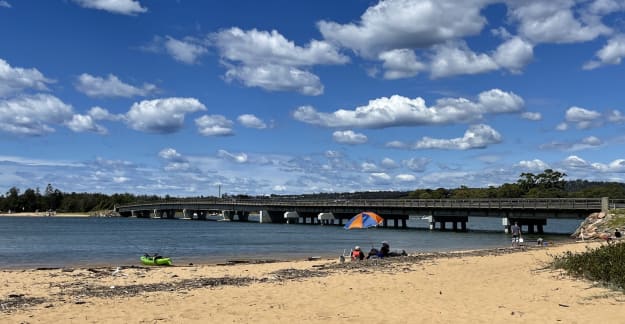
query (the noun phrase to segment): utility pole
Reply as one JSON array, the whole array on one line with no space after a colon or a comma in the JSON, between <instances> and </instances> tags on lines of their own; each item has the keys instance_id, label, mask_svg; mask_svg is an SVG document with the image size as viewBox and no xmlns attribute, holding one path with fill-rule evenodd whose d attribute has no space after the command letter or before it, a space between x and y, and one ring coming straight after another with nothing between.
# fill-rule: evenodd
<instances>
[{"instance_id":1,"label":"utility pole","mask_svg":"<svg viewBox=\"0 0 625 324\"><path fill-rule=\"evenodd\" d=\"M218 187L218 198L221 199L221 184L219 184Z\"/></svg>"}]
</instances>

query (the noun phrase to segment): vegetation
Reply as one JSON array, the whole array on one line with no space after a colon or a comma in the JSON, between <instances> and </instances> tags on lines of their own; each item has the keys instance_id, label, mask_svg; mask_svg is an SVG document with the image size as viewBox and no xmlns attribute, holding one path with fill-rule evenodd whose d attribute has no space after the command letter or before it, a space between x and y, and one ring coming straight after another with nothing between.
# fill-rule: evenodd
<instances>
[{"instance_id":1,"label":"vegetation","mask_svg":"<svg viewBox=\"0 0 625 324\"><path fill-rule=\"evenodd\" d=\"M591 280L601 282L610 287L625 290L625 242L620 242L599 247L594 249L590 249L585 252L576 254L569 251L563 255L555 257L552 266L556 268L565 270L570 275L581 277Z\"/></svg>"},{"instance_id":2,"label":"vegetation","mask_svg":"<svg viewBox=\"0 0 625 324\"><path fill-rule=\"evenodd\" d=\"M418 189L410 192L390 191L339 193L319 193L304 195L271 195L270 198L289 199L333 199L338 201L353 199L469 199L484 198L590 198L609 197L615 199L625 199L625 184L614 182L594 182L583 180L565 181L566 174L551 169L547 169L538 174L528 173L522 173L516 183L505 183L498 187L478 188L470 188L464 185L454 189L439 188L435 189ZM54 210L64 212L86 212L111 209L117 204L124 204L136 202L146 202L170 199L168 195L163 197L154 195L134 195L129 193L108 195L97 193L64 193L48 184L42 194L39 188L27 189L22 192L16 187L11 187L5 195L0 195L0 211L7 211L28 212ZM223 198L247 199L266 198L266 196L232 195L224 194ZM181 198L183 199L202 199L204 196Z\"/></svg>"}]
</instances>

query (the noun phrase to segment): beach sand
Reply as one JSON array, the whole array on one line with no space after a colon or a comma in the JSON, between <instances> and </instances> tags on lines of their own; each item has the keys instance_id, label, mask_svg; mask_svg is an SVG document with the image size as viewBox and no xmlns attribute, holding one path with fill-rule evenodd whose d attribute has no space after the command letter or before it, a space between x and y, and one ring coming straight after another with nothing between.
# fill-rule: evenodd
<instances>
[{"instance_id":1,"label":"beach sand","mask_svg":"<svg viewBox=\"0 0 625 324\"><path fill-rule=\"evenodd\" d=\"M407 257L340 264L337 260L326 260L224 265L198 265L167 267L122 267L114 274L116 267L90 269L2 270L0 282L0 323L336 323L625 323L625 294L600 287L596 283L571 278L558 271L546 267L552 256L568 251L582 251L601 243L577 243L529 249L521 252L512 252L508 249L454 253L420 254Z\"/></svg>"}]
</instances>

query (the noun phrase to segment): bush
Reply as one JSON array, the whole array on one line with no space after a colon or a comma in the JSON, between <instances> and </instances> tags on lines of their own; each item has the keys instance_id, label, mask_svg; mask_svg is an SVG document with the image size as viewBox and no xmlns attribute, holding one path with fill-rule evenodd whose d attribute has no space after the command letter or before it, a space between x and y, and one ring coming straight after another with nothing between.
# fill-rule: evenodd
<instances>
[{"instance_id":1,"label":"bush","mask_svg":"<svg viewBox=\"0 0 625 324\"><path fill-rule=\"evenodd\" d=\"M606 245L593 249L589 249L585 252L581 253L573 253L569 251L563 255L554 257L552 264L553 267L565 270L570 275L577 277L582 277L591 280L600 282L610 287L625 290L625 242L620 242L614 244Z\"/></svg>"}]
</instances>

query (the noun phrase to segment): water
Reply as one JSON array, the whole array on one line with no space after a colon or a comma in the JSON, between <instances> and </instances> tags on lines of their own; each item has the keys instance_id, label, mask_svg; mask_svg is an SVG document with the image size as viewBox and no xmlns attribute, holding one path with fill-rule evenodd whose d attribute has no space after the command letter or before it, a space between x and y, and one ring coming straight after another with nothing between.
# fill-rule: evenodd
<instances>
[{"instance_id":1,"label":"water","mask_svg":"<svg viewBox=\"0 0 625 324\"><path fill-rule=\"evenodd\" d=\"M192 263L217 263L229 260L254 259L304 259L311 256L336 257L356 245L367 251L374 246L378 249L381 241L386 240L391 243L391 250L404 249L409 253L416 252L459 250L510 246L510 236L503 233L500 218L471 218L468 224L469 232L464 233L431 231L426 230L427 222L413 219L408 222L409 229L380 228L361 230L345 230L340 226L303 225L299 224L269 224L230 222L169 220L163 219L40 217L0 217L0 257L3 261L1 268L23 268L138 264L139 256L147 252L170 256L177 265ZM579 224L582 220L549 220L545 230L557 234L541 235L546 240L564 240ZM525 235L526 242L534 242L538 235Z\"/></svg>"}]
</instances>

